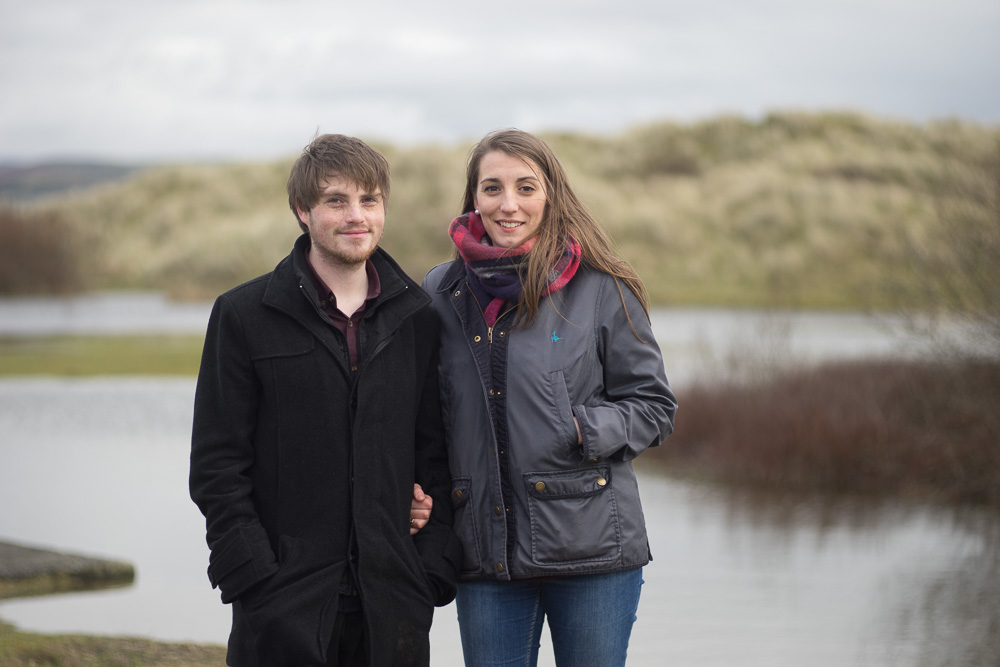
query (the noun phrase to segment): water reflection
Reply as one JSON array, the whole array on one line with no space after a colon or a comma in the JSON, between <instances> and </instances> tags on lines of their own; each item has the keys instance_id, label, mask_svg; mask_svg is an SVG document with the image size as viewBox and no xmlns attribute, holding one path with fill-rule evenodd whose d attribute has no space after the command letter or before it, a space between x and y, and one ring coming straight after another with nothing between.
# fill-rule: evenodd
<instances>
[{"instance_id":1,"label":"water reflection","mask_svg":"<svg viewBox=\"0 0 1000 667\"><path fill-rule=\"evenodd\" d=\"M745 641L745 653L734 664L794 664L793 653L805 664L976 666L1000 664L1000 516L993 512L971 507L950 508L867 498L811 497L753 490L690 485L691 521L722 532L720 551L730 555L722 566L731 580L729 610L716 610L729 621L718 622L720 635ZM682 656L699 664L699 655ZM720 567L709 554L709 567ZM728 659L737 660L736 651Z\"/></svg>"}]
</instances>

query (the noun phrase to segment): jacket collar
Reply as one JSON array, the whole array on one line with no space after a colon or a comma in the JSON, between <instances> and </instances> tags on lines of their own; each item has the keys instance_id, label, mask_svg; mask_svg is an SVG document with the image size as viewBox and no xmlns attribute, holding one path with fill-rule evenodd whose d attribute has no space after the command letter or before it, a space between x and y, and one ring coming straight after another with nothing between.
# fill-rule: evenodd
<instances>
[{"instance_id":1,"label":"jacket collar","mask_svg":"<svg viewBox=\"0 0 1000 667\"><path fill-rule=\"evenodd\" d=\"M461 259L456 259L448 264L444 274L438 284L436 291L438 293L450 292L459 284L466 279L465 261Z\"/></svg>"},{"instance_id":2,"label":"jacket collar","mask_svg":"<svg viewBox=\"0 0 1000 667\"><path fill-rule=\"evenodd\" d=\"M262 300L265 305L284 312L310 330L322 340L326 340L330 334L330 328L319 308L316 290L308 274L305 255L310 243L308 234L302 234L296 240L291 253L277 265L271 275ZM366 311L363 319L368 320L377 316L384 326L380 328L380 335L386 335L395 329L399 324L418 310L430 304L430 298L399 266L380 246L371 259L378 273L381 284L381 292Z\"/></svg>"}]
</instances>

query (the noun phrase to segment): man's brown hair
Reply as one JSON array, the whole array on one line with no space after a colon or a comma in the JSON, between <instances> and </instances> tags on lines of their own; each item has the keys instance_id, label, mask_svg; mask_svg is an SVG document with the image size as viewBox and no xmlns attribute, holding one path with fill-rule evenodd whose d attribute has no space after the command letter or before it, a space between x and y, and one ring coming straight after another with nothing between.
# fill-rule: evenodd
<instances>
[{"instance_id":1,"label":"man's brown hair","mask_svg":"<svg viewBox=\"0 0 1000 667\"><path fill-rule=\"evenodd\" d=\"M334 175L353 182L371 193L380 192L384 207L387 203L390 189L389 165L384 156L359 139L339 134L325 134L317 137L307 146L292 167L287 184L289 206L303 232L309 231L298 217L298 210L310 211L319 200L323 182Z\"/></svg>"}]
</instances>

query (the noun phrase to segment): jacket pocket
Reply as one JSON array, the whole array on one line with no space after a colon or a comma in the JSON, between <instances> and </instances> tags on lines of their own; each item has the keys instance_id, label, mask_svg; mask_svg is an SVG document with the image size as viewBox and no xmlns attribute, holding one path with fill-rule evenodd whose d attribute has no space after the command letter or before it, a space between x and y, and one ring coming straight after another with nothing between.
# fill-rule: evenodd
<instances>
[{"instance_id":1,"label":"jacket pocket","mask_svg":"<svg viewBox=\"0 0 1000 667\"><path fill-rule=\"evenodd\" d=\"M272 665L323 663L329 639L333 629L339 596L338 587L347 561L324 564L316 560L308 544L298 539L281 536L279 546L281 551L279 568L275 574L245 594L242 600L242 607L247 623L254 635L255 649L264 664Z\"/></svg>"},{"instance_id":2,"label":"jacket pocket","mask_svg":"<svg viewBox=\"0 0 1000 667\"><path fill-rule=\"evenodd\" d=\"M478 572L482 561L480 556L479 537L475 520L470 478L455 478L452 482L453 489L451 494L454 516L454 530L462 545L463 551L462 563L460 572L464 574Z\"/></svg>"},{"instance_id":3,"label":"jacket pocket","mask_svg":"<svg viewBox=\"0 0 1000 667\"><path fill-rule=\"evenodd\" d=\"M610 561L621 556L621 537L610 466L597 466L563 471L524 473L523 478L526 488L530 522L532 559L537 565Z\"/></svg>"}]
</instances>

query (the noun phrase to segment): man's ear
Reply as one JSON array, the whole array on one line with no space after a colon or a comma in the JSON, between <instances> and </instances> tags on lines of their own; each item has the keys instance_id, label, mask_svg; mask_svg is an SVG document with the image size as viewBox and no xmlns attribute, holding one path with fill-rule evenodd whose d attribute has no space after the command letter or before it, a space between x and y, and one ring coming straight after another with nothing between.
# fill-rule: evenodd
<instances>
[{"instance_id":1,"label":"man's ear","mask_svg":"<svg viewBox=\"0 0 1000 667\"><path fill-rule=\"evenodd\" d=\"M296 212L299 219L301 223L307 226L309 225L308 211L304 211L300 208L296 206Z\"/></svg>"}]
</instances>

